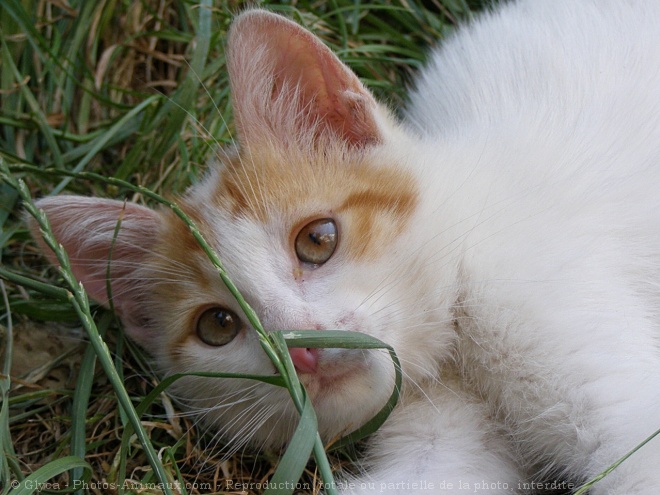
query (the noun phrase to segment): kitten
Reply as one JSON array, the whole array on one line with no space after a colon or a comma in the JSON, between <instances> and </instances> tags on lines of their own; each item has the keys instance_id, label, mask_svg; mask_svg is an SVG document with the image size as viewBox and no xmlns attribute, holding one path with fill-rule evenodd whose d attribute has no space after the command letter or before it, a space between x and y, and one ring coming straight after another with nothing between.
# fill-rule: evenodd
<instances>
[{"instance_id":1,"label":"kitten","mask_svg":"<svg viewBox=\"0 0 660 495\"><path fill-rule=\"evenodd\" d=\"M520 0L480 17L433 53L414 90L404 123L398 121L316 37L284 17L255 9L238 16L232 27L227 54L239 149L178 201L219 254L229 273L267 329L343 329L367 333L395 346L405 374L401 403L370 442L363 477L355 480L355 492L418 493L422 488L439 493L530 493L522 481L555 474L578 483L598 474L660 427L660 4L655 0L553 1ZM186 227L168 211L102 199L62 196L40 200L56 234L72 257L75 273L96 300L107 305L105 273L117 218L123 217L111 264L113 301L129 336L151 353L163 372L212 371L271 374L275 371L235 303ZM327 440L357 428L381 408L393 388L393 371L388 355L380 351L295 349L290 353L317 411L321 435ZM187 377L174 388L233 444L280 445L288 440L298 416L286 392L261 383ZM652 494L660 487L660 442L649 443L591 490L593 494Z\"/></svg>"}]
</instances>

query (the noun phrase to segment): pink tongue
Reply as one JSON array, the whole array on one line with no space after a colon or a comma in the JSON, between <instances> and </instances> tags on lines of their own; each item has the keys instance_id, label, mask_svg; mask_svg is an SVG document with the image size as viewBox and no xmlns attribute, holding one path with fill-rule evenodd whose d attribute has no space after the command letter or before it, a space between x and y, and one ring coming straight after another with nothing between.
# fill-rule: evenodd
<instances>
[{"instance_id":1,"label":"pink tongue","mask_svg":"<svg viewBox=\"0 0 660 495\"><path fill-rule=\"evenodd\" d=\"M296 348L290 348L289 352L296 370L303 373L313 373L316 371L318 364L318 349Z\"/></svg>"}]
</instances>

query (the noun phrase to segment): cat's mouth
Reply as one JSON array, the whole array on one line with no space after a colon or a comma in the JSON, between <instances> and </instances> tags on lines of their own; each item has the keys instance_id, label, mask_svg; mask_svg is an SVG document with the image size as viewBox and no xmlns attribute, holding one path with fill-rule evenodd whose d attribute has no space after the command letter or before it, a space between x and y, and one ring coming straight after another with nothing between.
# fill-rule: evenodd
<instances>
[{"instance_id":1,"label":"cat's mouth","mask_svg":"<svg viewBox=\"0 0 660 495\"><path fill-rule=\"evenodd\" d=\"M300 374L299 377L307 392L313 400L318 400L337 393L346 387L355 377L356 370L350 369L338 374L327 374L322 372L313 374Z\"/></svg>"},{"instance_id":2,"label":"cat's mouth","mask_svg":"<svg viewBox=\"0 0 660 495\"><path fill-rule=\"evenodd\" d=\"M347 358L347 356L329 356L323 349L291 348L289 350L300 380L312 397L320 397L336 392L345 386L357 376L365 371L365 363Z\"/></svg>"}]
</instances>

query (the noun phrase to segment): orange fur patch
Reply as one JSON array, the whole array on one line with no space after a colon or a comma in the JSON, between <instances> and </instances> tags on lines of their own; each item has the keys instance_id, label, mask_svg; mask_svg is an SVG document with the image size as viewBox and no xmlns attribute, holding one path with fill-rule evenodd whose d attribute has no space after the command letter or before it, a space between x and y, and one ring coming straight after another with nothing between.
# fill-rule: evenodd
<instances>
[{"instance_id":1,"label":"orange fur patch","mask_svg":"<svg viewBox=\"0 0 660 495\"><path fill-rule=\"evenodd\" d=\"M198 303L196 298L199 294L210 293L213 285L203 267L209 262L206 254L186 224L170 210L166 208L163 212L165 221L158 245L153 247L155 255L151 256L150 265L154 276L172 280L172 282L154 283L151 289L156 300L164 302L167 306L166 310L172 313L180 320L176 327L182 329L167 345L172 349L171 356L178 357L176 350L181 348L194 330L195 309ZM176 202L191 219L202 233L208 232L207 224L195 209L187 204L185 198Z\"/></svg>"},{"instance_id":2,"label":"orange fur patch","mask_svg":"<svg viewBox=\"0 0 660 495\"><path fill-rule=\"evenodd\" d=\"M236 216L244 216L264 223L275 213L292 219L291 228L306 218L295 217L302 212L308 216L321 215L340 215L343 221L341 237L346 255L354 259L374 256L396 236L400 233L417 205L417 189L413 176L392 164L372 164L366 154L338 149L324 152L304 153L289 151L262 150L244 153L231 159L222 172L213 195L216 205Z\"/></svg>"},{"instance_id":3,"label":"orange fur patch","mask_svg":"<svg viewBox=\"0 0 660 495\"><path fill-rule=\"evenodd\" d=\"M164 233L165 237L163 241L166 245L177 250L181 250L188 255L191 253L203 253L203 249L199 243L194 237L188 226L172 211L168 209L165 212L166 225L167 227ZM196 209L187 205L184 200L180 202L179 206L183 211L194 223L200 231L204 232L206 223Z\"/></svg>"}]
</instances>

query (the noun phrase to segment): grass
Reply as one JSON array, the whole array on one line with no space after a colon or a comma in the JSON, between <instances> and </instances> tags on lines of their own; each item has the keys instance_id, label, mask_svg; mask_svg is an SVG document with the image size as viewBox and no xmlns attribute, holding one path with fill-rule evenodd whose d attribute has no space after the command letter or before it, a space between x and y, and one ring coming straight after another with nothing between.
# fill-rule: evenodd
<instances>
[{"instance_id":1,"label":"grass","mask_svg":"<svg viewBox=\"0 0 660 495\"><path fill-rule=\"evenodd\" d=\"M28 235L21 217L31 198L64 192L105 197L123 197L152 204L196 182L217 144L231 144L231 111L223 52L231 17L244 6L239 2L222 1L124 0L85 1L4 0L0 20L0 160L11 168L0 183L0 294L3 367L0 379L0 491L8 493L13 482L23 480L16 494L74 486L76 493L178 493L261 492L260 486L280 468L278 476L297 476L302 471L303 492L316 492L321 476L316 463L306 463L313 448L320 466L325 462L313 432L303 437L302 460L280 460L280 453L242 454L224 460L224 451L178 412L149 368L148 358L123 337L111 313L90 304L67 272L47 267ZM338 0L259 4L284 13L316 32L380 97L397 107L404 99L406 83L423 62L427 46L446 36L456 22L482 3L457 0L374 1ZM285 341L275 333L263 342L277 360L304 417L313 417L303 396L296 396L295 374L287 373ZM322 470L336 468L349 461L341 452Z\"/></svg>"}]
</instances>

